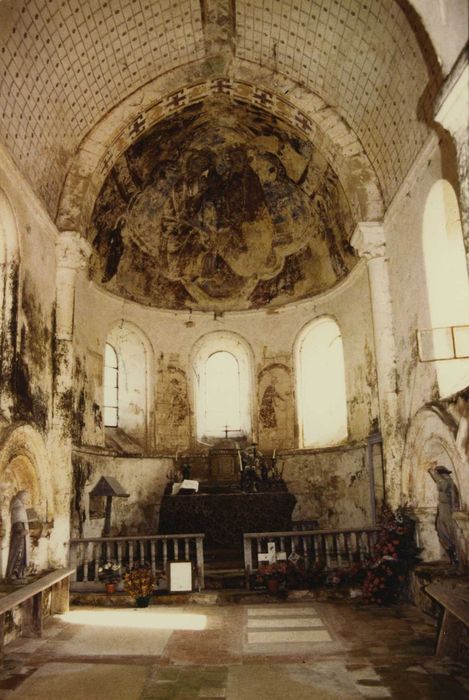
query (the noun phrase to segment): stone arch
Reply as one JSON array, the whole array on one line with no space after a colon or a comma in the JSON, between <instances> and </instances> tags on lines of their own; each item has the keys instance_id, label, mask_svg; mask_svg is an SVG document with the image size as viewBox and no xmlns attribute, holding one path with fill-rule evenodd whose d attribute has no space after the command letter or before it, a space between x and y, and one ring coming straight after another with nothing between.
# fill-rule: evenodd
<instances>
[{"instance_id":1,"label":"stone arch","mask_svg":"<svg viewBox=\"0 0 469 700\"><path fill-rule=\"evenodd\" d=\"M2 537L0 551L0 573L4 575L8 553L10 528L9 515L9 509L12 497L20 490L27 489L30 495L30 501L29 506L34 507L42 523L53 522L55 511L54 496L50 479L50 464L46 448L42 437L33 427L27 424L14 424L3 430L0 436L0 525ZM43 542L37 549L32 558L32 562L44 568L47 564L47 542Z\"/></svg>"},{"instance_id":2,"label":"stone arch","mask_svg":"<svg viewBox=\"0 0 469 700\"><path fill-rule=\"evenodd\" d=\"M221 92L231 95L235 99L263 107L256 96L267 91L271 106L268 111L280 116L315 145L338 175L355 220L382 220L384 208L381 190L376 173L359 140L344 119L319 96L291 79L258 66L254 74L251 62L239 60L230 70L230 77L208 77L211 68L203 59L188 66L181 66L145 85L109 112L84 139L68 170L60 199L56 221L59 229L86 230L92 215L95 200L108 174L117 158L146 130L162 119L181 110L191 103ZM184 94L185 98L179 106L167 97L169 79L172 93ZM221 91L220 82L225 86Z\"/></svg>"},{"instance_id":3,"label":"stone arch","mask_svg":"<svg viewBox=\"0 0 469 700\"><path fill-rule=\"evenodd\" d=\"M465 259L465 253L460 211L455 191L447 179L438 179L432 185L427 195L423 212L422 233L422 242L428 303L435 357L452 356L453 348L444 335L449 327L469 325L469 279ZM465 388L469 371L469 359L436 360L435 364L440 396L445 397Z\"/></svg>"},{"instance_id":4,"label":"stone arch","mask_svg":"<svg viewBox=\"0 0 469 700\"><path fill-rule=\"evenodd\" d=\"M153 377L154 373L153 348L146 334L135 324L124 319L111 326L107 333L105 342L110 344L117 354L121 382L125 380L124 392L120 399L125 401L125 413L121 415L119 426L130 435L138 439L145 447L150 448L153 442L153 437L151 428L154 409L153 400L154 394Z\"/></svg>"},{"instance_id":5,"label":"stone arch","mask_svg":"<svg viewBox=\"0 0 469 700\"><path fill-rule=\"evenodd\" d=\"M322 315L307 322L298 333L294 341L293 350L295 371L296 407L299 432L300 447L328 447L345 442L348 437L348 429L347 394L344 351L341 328L337 320L329 315ZM305 346L314 340L314 354L304 355Z\"/></svg>"},{"instance_id":6,"label":"stone arch","mask_svg":"<svg viewBox=\"0 0 469 700\"><path fill-rule=\"evenodd\" d=\"M437 464L447 467L452 473L452 477L459 492L461 509L467 512L469 504L469 466L464 456L457 446L455 440L457 426L453 418L441 404L424 406L412 419L407 434L402 465L401 504L413 513L417 522L417 533L419 544L426 559L440 559L442 555L435 527L435 521L437 506L437 490L427 470Z\"/></svg>"},{"instance_id":7,"label":"stone arch","mask_svg":"<svg viewBox=\"0 0 469 700\"><path fill-rule=\"evenodd\" d=\"M199 440L202 436L201 427L204 422L202 415L204 404L201 398L203 390L203 369L210 356L218 352L228 352L236 358L239 368L241 400L241 413L244 418L243 428L247 436L254 436L257 431L257 425L255 420L256 412L256 403L254 373L254 362L252 349L248 342L240 335L231 331L220 330L205 334L198 339L192 349L190 356L193 404L195 408L195 433Z\"/></svg>"},{"instance_id":8,"label":"stone arch","mask_svg":"<svg viewBox=\"0 0 469 700\"><path fill-rule=\"evenodd\" d=\"M0 412L4 412L8 416L10 402L7 395L7 391L10 384L12 368L16 343L16 335L17 331L15 313L18 301L19 271L19 243L18 230L13 208L5 192L0 187L0 388Z\"/></svg>"}]
</instances>

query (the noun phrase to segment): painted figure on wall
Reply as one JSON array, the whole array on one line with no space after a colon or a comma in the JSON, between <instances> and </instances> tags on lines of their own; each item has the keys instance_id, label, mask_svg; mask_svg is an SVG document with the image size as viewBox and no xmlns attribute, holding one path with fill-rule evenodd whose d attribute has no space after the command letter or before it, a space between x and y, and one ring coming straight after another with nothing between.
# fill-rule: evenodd
<instances>
[{"instance_id":1,"label":"painted figure on wall","mask_svg":"<svg viewBox=\"0 0 469 700\"><path fill-rule=\"evenodd\" d=\"M458 491L451 477L451 472L445 466L435 466L428 470L436 485L438 490L438 504L436 522L436 526L438 537L443 548L446 552L452 564L458 564L455 531L452 512L459 509L459 496Z\"/></svg>"},{"instance_id":2,"label":"painted figure on wall","mask_svg":"<svg viewBox=\"0 0 469 700\"><path fill-rule=\"evenodd\" d=\"M169 384L170 406L170 422L172 427L178 427L183 424L188 414L188 408L185 388L179 378L173 376Z\"/></svg>"},{"instance_id":3,"label":"painted figure on wall","mask_svg":"<svg viewBox=\"0 0 469 700\"><path fill-rule=\"evenodd\" d=\"M13 497L10 508L11 526L10 542L6 575L7 579L15 578L19 579L24 577L29 562L28 555L28 540L29 532L28 517L26 507L28 496L27 490L21 490Z\"/></svg>"}]
</instances>

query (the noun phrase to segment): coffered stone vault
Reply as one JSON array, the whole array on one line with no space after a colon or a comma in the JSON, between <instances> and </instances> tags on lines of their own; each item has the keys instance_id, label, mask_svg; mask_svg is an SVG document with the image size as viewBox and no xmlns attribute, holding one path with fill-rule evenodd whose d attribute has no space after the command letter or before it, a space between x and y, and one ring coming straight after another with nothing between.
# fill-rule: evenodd
<instances>
[{"instance_id":1,"label":"coffered stone vault","mask_svg":"<svg viewBox=\"0 0 469 700\"><path fill-rule=\"evenodd\" d=\"M26 174L55 218L64 179L84 138L111 110L158 77L165 76L166 96L171 96L171 72L185 67L189 77L194 62L203 62L203 80L229 77L237 64L244 61L253 71L269 72L272 87L283 86L286 77L315 95L355 134L377 176L385 200L389 202L427 135L425 103L441 78L434 54L426 49L425 34L405 0L338 0L326 3L316 0L238 0L232 3L227 0L123 0L68 2L57 0L11 0L0 4L0 136L22 171Z\"/></svg>"}]
</instances>

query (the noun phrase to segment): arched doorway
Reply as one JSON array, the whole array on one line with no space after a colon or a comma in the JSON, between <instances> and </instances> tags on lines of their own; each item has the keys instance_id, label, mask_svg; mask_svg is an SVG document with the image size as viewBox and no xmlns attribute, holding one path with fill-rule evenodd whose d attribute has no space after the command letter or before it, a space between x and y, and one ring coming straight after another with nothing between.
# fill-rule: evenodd
<instances>
[{"instance_id":1,"label":"arched doorway","mask_svg":"<svg viewBox=\"0 0 469 700\"><path fill-rule=\"evenodd\" d=\"M27 490L29 495L26 507L34 509L41 524L41 531L34 534L31 538L31 561L39 570L48 567L50 552L50 542L46 535L54 520L55 508L54 498L50 478L50 465L43 439L35 429L28 425L12 425L0 434L0 530L1 534L0 555L0 576L4 577L8 556L10 533L10 505L13 498L20 490Z\"/></svg>"},{"instance_id":2,"label":"arched doorway","mask_svg":"<svg viewBox=\"0 0 469 700\"><path fill-rule=\"evenodd\" d=\"M422 549L422 559L427 560L438 560L445 557L437 536L435 522L438 503L437 488L428 472L429 468L438 465L444 466L452 472L451 476L458 490L460 497L462 513L468 509L469 487L469 470L464 457L455 442L456 426L450 414L443 406L430 405L422 408L413 418L408 430L402 467L402 503L416 519L418 544ZM464 532L457 528L461 549L467 552L469 547Z\"/></svg>"}]
</instances>

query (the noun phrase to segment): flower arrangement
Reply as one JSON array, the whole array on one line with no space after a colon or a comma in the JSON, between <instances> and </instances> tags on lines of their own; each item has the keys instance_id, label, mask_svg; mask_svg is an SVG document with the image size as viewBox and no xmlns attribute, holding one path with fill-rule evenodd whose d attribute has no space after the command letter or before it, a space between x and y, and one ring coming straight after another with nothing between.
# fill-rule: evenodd
<instances>
[{"instance_id":1,"label":"flower arrangement","mask_svg":"<svg viewBox=\"0 0 469 700\"><path fill-rule=\"evenodd\" d=\"M111 562L106 562L98 568L98 576L99 580L105 583L116 583L120 580L121 576L120 569L120 564Z\"/></svg>"},{"instance_id":2,"label":"flower arrangement","mask_svg":"<svg viewBox=\"0 0 469 700\"><path fill-rule=\"evenodd\" d=\"M278 561L272 563L264 564L259 567L257 571L256 578L257 582L267 585L269 581L285 582L287 571L287 561Z\"/></svg>"},{"instance_id":3,"label":"flower arrangement","mask_svg":"<svg viewBox=\"0 0 469 700\"><path fill-rule=\"evenodd\" d=\"M137 600L150 597L156 584L156 578L153 574L150 567L146 565L138 565L129 570L124 576L124 586L126 591Z\"/></svg>"},{"instance_id":4,"label":"flower arrangement","mask_svg":"<svg viewBox=\"0 0 469 700\"><path fill-rule=\"evenodd\" d=\"M382 605L389 604L397 600L403 589L410 569L417 563L418 559L417 555L419 551L414 542L414 525L412 520L402 514L399 510L394 514L389 508L383 508L380 520L380 530L372 559L368 564L362 590L364 600Z\"/></svg>"}]
</instances>

